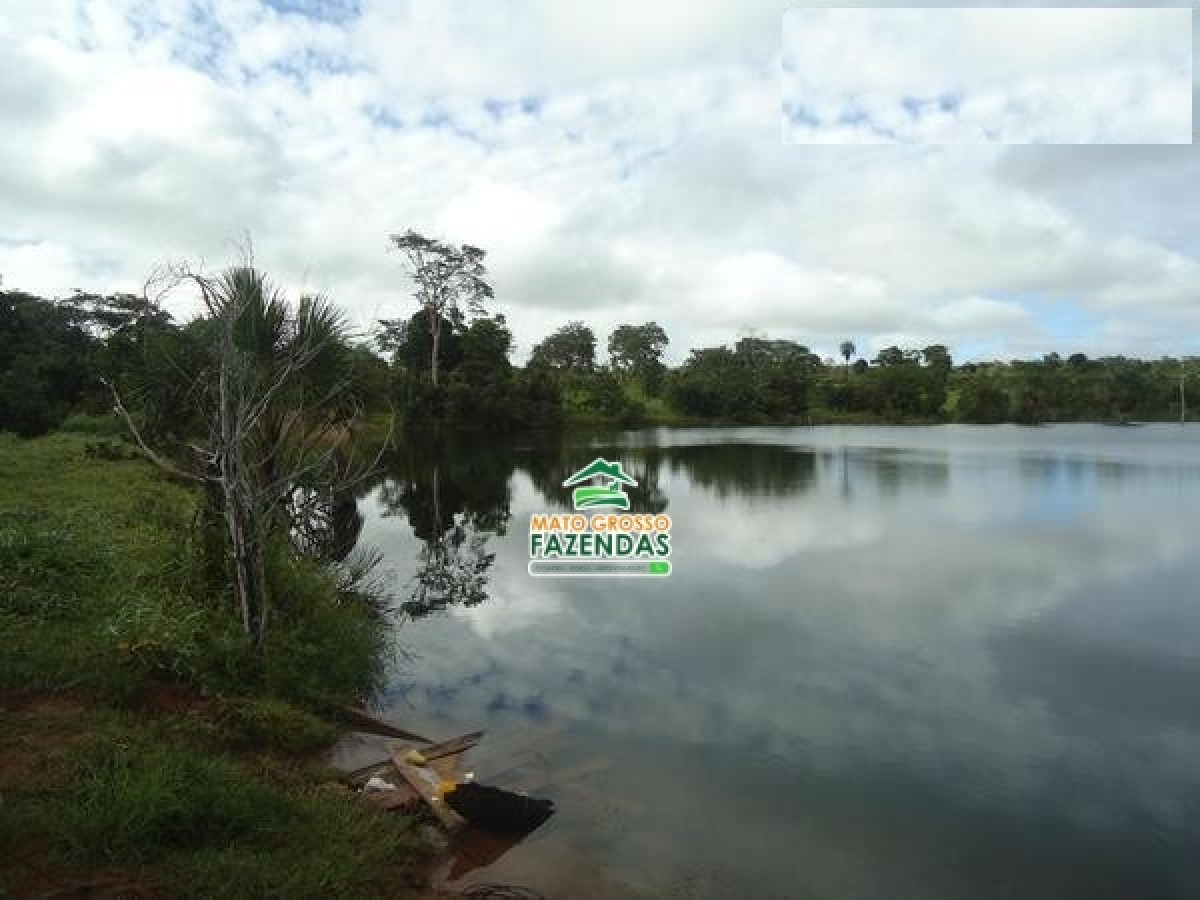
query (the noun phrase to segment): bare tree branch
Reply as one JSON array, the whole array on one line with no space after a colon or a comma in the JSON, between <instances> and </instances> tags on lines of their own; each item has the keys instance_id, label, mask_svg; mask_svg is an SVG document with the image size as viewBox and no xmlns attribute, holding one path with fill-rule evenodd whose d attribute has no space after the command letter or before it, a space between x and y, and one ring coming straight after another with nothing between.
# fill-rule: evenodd
<instances>
[{"instance_id":1,"label":"bare tree branch","mask_svg":"<svg viewBox=\"0 0 1200 900\"><path fill-rule=\"evenodd\" d=\"M202 483L211 480L205 476L184 470L172 464L154 451L147 444L126 408L115 385L107 380L101 378L101 383L108 387L114 399L114 409L124 421L141 449L148 459L165 471L177 477Z\"/></svg>"}]
</instances>

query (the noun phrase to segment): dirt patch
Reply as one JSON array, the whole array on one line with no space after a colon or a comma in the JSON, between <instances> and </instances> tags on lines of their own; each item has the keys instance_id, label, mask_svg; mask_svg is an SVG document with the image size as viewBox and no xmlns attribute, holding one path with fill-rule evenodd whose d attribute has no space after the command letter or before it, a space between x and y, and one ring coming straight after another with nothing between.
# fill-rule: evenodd
<instances>
[{"instance_id":1,"label":"dirt patch","mask_svg":"<svg viewBox=\"0 0 1200 900\"><path fill-rule=\"evenodd\" d=\"M23 856L24 862L17 864L4 875L11 886L12 896L23 898L155 898L168 896L154 880L140 873L108 868L84 871L47 864L36 854L31 856Z\"/></svg>"},{"instance_id":2,"label":"dirt patch","mask_svg":"<svg viewBox=\"0 0 1200 900\"><path fill-rule=\"evenodd\" d=\"M88 699L78 695L31 692L0 691L0 714L25 713L54 718L64 718L76 715L93 705Z\"/></svg>"},{"instance_id":3,"label":"dirt patch","mask_svg":"<svg viewBox=\"0 0 1200 900\"><path fill-rule=\"evenodd\" d=\"M206 711L212 708L212 701L199 695L194 691L182 685L159 681L151 681L144 689L142 696L143 703L148 709L158 713L169 714L179 714Z\"/></svg>"},{"instance_id":4,"label":"dirt patch","mask_svg":"<svg viewBox=\"0 0 1200 900\"><path fill-rule=\"evenodd\" d=\"M0 697L0 763L0 790L24 783L45 769L48 761L59 757L86 734L79 725L79 718L90 706L83 698L66 695L26 693L7 693Z\"/></svg>"}]
</instances>

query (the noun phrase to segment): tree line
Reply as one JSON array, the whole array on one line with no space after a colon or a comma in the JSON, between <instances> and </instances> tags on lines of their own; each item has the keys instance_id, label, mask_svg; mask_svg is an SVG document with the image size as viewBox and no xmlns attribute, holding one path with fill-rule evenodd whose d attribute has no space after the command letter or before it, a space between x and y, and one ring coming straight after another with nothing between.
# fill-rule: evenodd
<instances>
[{"instance_id":1,"label":"tree line","mask_svg":"<svg viewBox=\"0 0 1200 900\"><path fill-rule=\"evenodd\" d=\"M858 355L854 341L842 341L839 360L823 359L801 341L748 335L721 346L694 348L678 366L663 362L670 338L658 322L620 324L602 341L586 321L571 321L538 341L524 366L513 363L514 340L503 314L495 309L482 249L438 241L410 231L391 236L413 288L414 310L408 317L381 320L373 334L354 340L343 327L338 333L338 354L345 367L340 399L363 420L394 410L407 426L471 426L502 432L584 423L713 422L748 423L897 422L1040 423L1044 422L1180 420L1189 380L1200 373L1199 358L1140 360L1122 356L1050 355L1034 360L955 363L945 344L916 348L886 347L870 358ZM133 417L159 439L177 443L206 427L186 374L195 371L214 338L213 316L180 323L143 295L84 293L53 300L9 289L0 293L0 428L29 436L52 430L74 417L103 416L112 408L112 385L122 394Z\"/></svg>"}]
</instances>

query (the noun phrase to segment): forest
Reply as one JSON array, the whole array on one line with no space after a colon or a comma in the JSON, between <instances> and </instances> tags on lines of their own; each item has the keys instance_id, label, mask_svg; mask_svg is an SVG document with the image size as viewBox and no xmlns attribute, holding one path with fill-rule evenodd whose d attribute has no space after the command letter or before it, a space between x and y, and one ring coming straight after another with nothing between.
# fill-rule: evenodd
<instances>
[{"instance_id":1,"label":"forest","mask_svg":"<svg viewBox=\"0 0 1200 900\"><path fill-rule=\"evenodd\" d=\"M605 337L581 320L569 322L537 342L524 365L513 364L513 335L503 314L477 305L470 311L450 303L433 313L421 303L410 317L380 321L373 334L342 341L350 379L346 395L363 421L396 412L404 426L463 426L505 431L595 423L626 425L708 423L783 424L862 423L1138 422L1187 418L1186 387L1200 369L1199 358L1145 360L1050 353L1040 359L955 363L950 349L941 343L919 348L886 347L869 359L857 355L853 341L842 342L839 360L823 359L796 339L743 336L723 346L693 348L679 366L663 363L670 336L655 322L622 324ZM202 426L188 400L191 378L204 354L211 323L205 316L178 323L157 303L134 293L99 294L79 291L65 298L44 298L18 290L0 291L0 429L31 437L63 427L85 430L113 409L111 386L117 386L147 431L175 440Z\"/></svg>"}]
</instances>

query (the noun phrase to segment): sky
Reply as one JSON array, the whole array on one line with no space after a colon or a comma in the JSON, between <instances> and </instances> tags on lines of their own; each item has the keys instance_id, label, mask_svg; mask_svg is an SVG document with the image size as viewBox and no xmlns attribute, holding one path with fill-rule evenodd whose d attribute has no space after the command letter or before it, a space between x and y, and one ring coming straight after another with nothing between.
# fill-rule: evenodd
<instances>
[{"instance_id":1,"label":"sky","mask_svg":"<svg viewBox=\"0 0 1200 900\"><path fill-rule=\"evenodd\" d=\"M783 15L783 120L785 141L822 143L1191 144L1192 45L1190 8L1081 8L859 9L795 9Z\"/></svg>"},{"instance_id":2,"label":"sky","mask_svg":"<svg viewBox=\"0 0 1200 900\"><path fill-rule=\"evenodd\" d=\"M485 248L496 299L516 336L518 362L543 335L575 318L592 324L602 348L618 323L657 320L671 336L668 361L751 334L799 341L828 357L848 338L868 357L882 347L948 343L957 359L1028 357L1049 352L1157 356L1200 352L1200 157L1192 145L796 144L781 140L780 116L786 100L784 12L800 5L758 0L613 0L605 4L536 0L299 0L203 2L192 0L9 0L0 20L0 272L4 287L66 297L73 290L138 291L158 263L180 259L215 270L234 261L248 237L258 263L290 291L323 291L342 306L363 335L379 317L408 316L416 304L387 234L408 229ZM179 319L197 312L196 299L180 293L165 302Z\"/></svg>"}]
</instances>

